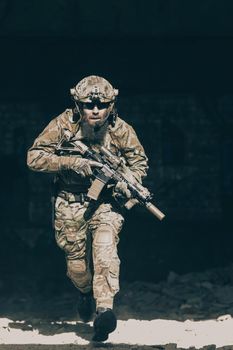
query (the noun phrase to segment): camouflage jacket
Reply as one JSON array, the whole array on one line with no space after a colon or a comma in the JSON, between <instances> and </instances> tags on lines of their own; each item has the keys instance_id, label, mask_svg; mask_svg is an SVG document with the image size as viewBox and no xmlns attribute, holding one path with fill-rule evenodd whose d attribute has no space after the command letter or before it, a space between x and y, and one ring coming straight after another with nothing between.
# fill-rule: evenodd
<instances>
[{"instance_id":1,"label":"camouflage jacket","mask_svg":"<svg viewBox=\"0 0 233 350\"><path fill-rule=\"evenodd\" d=\"M56 154L56 147L64 137L64 134L68 132L70 136L70 140L83 140L82 133L79 122L73 122L73 111L70 109L67 110L52 120L38 137L37 137L32 146L28 151L27 160L28 167L32 170L42 172L55 173L58 180L60 190L64 190L72 192L82 192L87 190L91 184L89 178L81 178L78 174L71 170L60 170L59 163L59 155ZM120 118L117 117L115 126L113 127L109 125L105 139L104 146L116 155L123 157L136 179L141 182L142 178L146 176L147 169L148 169L146 156L143 148L139 141L135 132L132 127Z\"/></svg>"}]
</instances>

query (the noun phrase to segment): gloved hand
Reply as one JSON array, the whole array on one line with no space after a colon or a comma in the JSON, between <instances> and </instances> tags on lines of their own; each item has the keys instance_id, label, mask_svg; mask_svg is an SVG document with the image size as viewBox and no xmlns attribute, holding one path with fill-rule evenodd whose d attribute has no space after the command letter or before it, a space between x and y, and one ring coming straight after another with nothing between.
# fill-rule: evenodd
<instances>
[{"instance_id":1,"label":"gloved hand","mask_svg":"<svg viewBox=\"0 0 233 350\"><path fill-rule=\"evenodd\" d=\"M126 182L123 181L119 181L115 186L114 190L115 194L115 196L119 198L126 197L127 199L131 198L131 193L127 186Z\"/></svg>"},{"instance_id":2,"label":"gloved hand","mask_svg":"<svg viewBox=\"0 0 233 350\"><path fill-rule=\"evenodd\" d=\"M125 207L125 208L129 210L134 206L139 203L137 199L136 198L132 198L130 191L127 187L127 184L124 182L122 181L117 183L114 190L113 195L120 205Z\"/></svg>"},{"instance_id":3,"label":"gloved hand","mask_svg":"<svg viewBox=\"0 0 233 350\"><path fill-rule=\"evenodd\" d=\"M87 159L83 158L71 157L63 157L65 156L59 158L61 158L61 169L72 170L83 177L90 176L92 175L92 167L97 167L101 168L103 166L101 163Z\"/></svg>"}]
</instances>

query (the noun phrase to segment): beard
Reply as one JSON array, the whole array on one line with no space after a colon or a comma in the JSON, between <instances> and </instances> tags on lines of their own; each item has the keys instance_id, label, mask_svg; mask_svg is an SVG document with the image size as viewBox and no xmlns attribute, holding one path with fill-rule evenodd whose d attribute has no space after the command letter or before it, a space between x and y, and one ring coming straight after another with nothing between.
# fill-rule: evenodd
<instances>
[{"instance_id":1,"label":"beard","mask_svg":"<svg viewBox=\"0 0 233 350\"><path fill-rule=\"evenodd\" d=\"M83 120L81 123L81 128L84 139L90 144L99 144L103 145L104 143L105 137L107 132L108 126L109 125L108 120L96 122L96 124L94 125L89 125L87 121Z\"/></svg>"}]
</instances>

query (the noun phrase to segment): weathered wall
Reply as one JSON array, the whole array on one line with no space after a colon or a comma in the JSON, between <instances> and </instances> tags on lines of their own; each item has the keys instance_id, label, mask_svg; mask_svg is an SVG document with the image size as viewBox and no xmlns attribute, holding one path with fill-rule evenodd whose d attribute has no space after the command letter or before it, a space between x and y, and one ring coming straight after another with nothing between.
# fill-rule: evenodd
<instances>
[{"instance_id":1,"label":"weathered wall","mask_svg":"<svg viewBox=\"0 0 233 350\"><path fill-rule=\"evenodd\" d=\"M169 214L168 219L176 220L191 219L189 220L221 219L225 218L224 209L224 198L232 194L232 166L228 161L230 156L232 141L231 137L232 125L232 120L227 117L233 113L232 95L217 97L213 100L203 100L192 94L174 95L165 95L151 94L122 97L118 104L119 113L126 120L135 127L148 155L150 168L149 175L145 182L157 195L159 201ZM16 103L2 102L0 106L1 140L0 150L2 162L5 166L6 172L2 174L3 182L13 181L14 188L9 189L17 195L12 204L12 198L7 197L8 187L4 188L9 205L16 205L18 209L15 215L15 221L24 223L29 219L31 223L39 224L44 216L48 217L46 202L43 197L48 192L45 188L51 180L50 176L30 172L26 167L26 150L32 144L33 140L53 116L42 104L29 102ZM7 221L12 214L4 205L6 213L1 212L2 219ZM28 209L20 205L20 201L24 202ZM43 223L44 226L50 220L46 219ZM30 199L30 204L26 202L26 198Z\"/></svg>"},{"instance_id":2,"label":"weathered wall","mask_svg":"<svg viewBox=\"0 0 233 350\"><path fill-rule=\"evenodd\" d=\"M216 97L215 101L201 100L192 94L174 95L151 94L122 97L119 103L120 115L134 126L144 145L150 161L149 175L145 183L154 193L157 204L167 215L166 221L160 223L142 208L135 209L128 215L125 227L121 235L120 253L122 258L122 272L124 278L156 280L165 276L171 270L182 272L224 264L231 261L230 236L230 218L232 206L232 166L229 161L232 157L232 120L227 118L233 113L232 96ZM1 226L3 241L1 248L2 269L6 271L5 261L9 261L7 268L15 270L20 266L26 271L37 266L37 276L43 276L46 270L49 274L52 266L60 263L63 273L62 254L56 249L51 226L51 210L50 199L52 176L30 172L26 167L26 151L35 137L53 116L42 103L1 103L0 109L1 137L1 161L5 169L2 176ZM29 266L24 266L30 260ZM41 270L41 264L46 267Z\"/></svg>"},{"instance_id":3,"label":"weathered wall","mask_svg":"<svg viewBox=\"0 0 233 350\"><path fill-rule=\"evenodd\" d=\"M65 271L62 253L56 248L51 227L50 194L51 176L30 172L26 166L26 150L50 119L71 105L68 90L83 77L90 74L103 75L121 90L118 107L121 116L135 127L150 159L150 171L145 184L153 191L158 205L167 214L166 221L160 223L146 212L139 208L129 213L126 224L121 236L120 253L122 260L122 274L123 278L156 280L165 277L170 270L181 272L205 269L209 266L224 265L231 261L232 229L231 216L233 199L232 186L232 155L233 71L232 67L233 51L231 11L233 5L231 1L175 1L104 1L100 2L68 1L10 1L0 1L0 137L0 158L2 166L0 218L1 222L0 271L9 285L20 284L29 275L28 283L43 286L48 283L62 286ZM17 276L16 281L11 278L11 274Z\"/></svg>"}]
</instances>

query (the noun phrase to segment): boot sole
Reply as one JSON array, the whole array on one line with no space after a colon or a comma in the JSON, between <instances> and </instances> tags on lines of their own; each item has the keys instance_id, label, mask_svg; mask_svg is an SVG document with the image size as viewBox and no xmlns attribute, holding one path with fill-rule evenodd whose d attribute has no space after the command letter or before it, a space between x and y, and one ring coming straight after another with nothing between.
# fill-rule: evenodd
<instances>
[{"instance_id":1,"label":"boot sole","mask_svg":"<svg viewBox=\"0 0 233 350\"><path fill-rule=\"evenodd\" d=\"M97 317L94 322L94 327L95 333L92 340L95 341L104 341L108 339L108 334L112 332L116 329L117 323L116 317L115 317L114 313L110 310L104 312L98 316Z\"/></svg>"}]
</instances>

